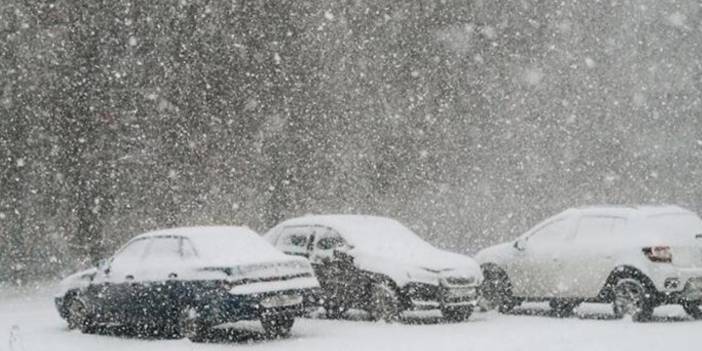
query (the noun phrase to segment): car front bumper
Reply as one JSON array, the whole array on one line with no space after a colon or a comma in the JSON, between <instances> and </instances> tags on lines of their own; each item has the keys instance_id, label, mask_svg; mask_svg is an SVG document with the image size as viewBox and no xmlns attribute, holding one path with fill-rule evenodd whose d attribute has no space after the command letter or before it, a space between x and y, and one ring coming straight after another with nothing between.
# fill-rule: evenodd
<instances>
[{"instance_id":1,"label":"car front bumper","mask_svg":"<svg viewBox=\"0 0 702 351\"><path fill-rule=\"evenodd\" d=\"M422 283L410 283L404 289L404 295L406 296L409 309L419 310L440 309L463 307L472 307L477 306L479 294L478 287L474 285L468 286L456 286L434 285Z\"/></svg>"},{"instance_id":2,"label":"car front bumper","mask_svg":"<svg viewBox=\"0 0 702 351\"><path fill-rule=\"evenodd\" d=\"M62 297L56 296L58 297L54 297L54 303L57 310L61 318L65 320L68 316L68 312L66 307L64 304L64 298Z\"/></svg>"}]
</instances>

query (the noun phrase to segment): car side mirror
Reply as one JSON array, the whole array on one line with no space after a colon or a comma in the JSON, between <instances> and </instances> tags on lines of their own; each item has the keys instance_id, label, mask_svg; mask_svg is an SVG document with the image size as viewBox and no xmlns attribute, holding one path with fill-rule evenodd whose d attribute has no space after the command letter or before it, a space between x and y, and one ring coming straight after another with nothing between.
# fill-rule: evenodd
<instances>
[{"instance_id":1,"label":"car side mirror","mask_svg":"<svg viewBox=\"0 0 702 351\"><path fill-rule=\"evenodd\" d=\"M520 238L514 242L514 248L519 251L524 251L526 248L526 239L524 239Z\"/></svg>"},{"instance_id":2,"label":"car side mirror","mask_svg":"<svg viewBox=\"0 0 702 351\"><path fill-rule=\"evenodd\" d=\"M97 266L97 270L104 273L105 274L109 274L110 272L110 260L108 259L101 259L100 261L99 259Z\"/></svg>"}]
</instances>

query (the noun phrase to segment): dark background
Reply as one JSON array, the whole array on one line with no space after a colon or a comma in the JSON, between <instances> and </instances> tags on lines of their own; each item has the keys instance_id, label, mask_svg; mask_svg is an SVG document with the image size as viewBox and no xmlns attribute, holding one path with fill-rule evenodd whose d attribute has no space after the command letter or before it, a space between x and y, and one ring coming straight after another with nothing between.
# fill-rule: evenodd
<instances>
[{"instance_id":1,"label":"dark background","mask_svg":"<svg viewBox=\"0 0 702 351\"><path fill-rule=\"evenodd\" d=\"M565 207L604 203L673 203L702 211L702 47L702 9L698 1L595 1L527 0L518 1L302 0L252 1L0 0L0 281L15 283L60 275L110 253L131 236L150 229L195 224L246 224L262 233L283 218L310 213L362 213L394 216L440 247L468 253L511 237Z\"/></svg>"}]
</instances>

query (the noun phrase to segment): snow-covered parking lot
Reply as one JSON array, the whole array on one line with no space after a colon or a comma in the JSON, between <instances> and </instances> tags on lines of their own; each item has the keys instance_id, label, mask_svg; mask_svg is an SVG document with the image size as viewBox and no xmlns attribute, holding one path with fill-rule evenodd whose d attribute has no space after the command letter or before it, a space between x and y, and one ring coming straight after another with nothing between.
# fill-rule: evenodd
<instances>
[{"instance_id":1,"label":"snow-covered parking lot","mask_svg":"<svg viewBox=\"0 0 702 351\"><path fill-rule=\"evenodd\" d=\"M575 317L562 319L549 316L547 307L537 304L528 305L519 309L512 315L500 315L495 312L477 313L466 323L445 324L436 314L407 314L402 323L367 322L360 315L350 316L348 320L336 321L317 319L298 319L290 338L279 340L260 340L261 327L256 323L235 325L235 329L216 334L211 343L195 344L185 340L152 339L126 335L117 330L110 330L98 335L84 335L77 331L69 331L53 309L49 295L45 293L15 294L0 299L0 351L84 350L219 350L234 348L256 350L432 350L589 350L699 350L702 345L702 321L692 321L676 306L659 308L652 323L635 323L625 320L613 320L608 317L608 306L596 305L584 305L579 308Z\"/></svg>"}]
</instances>

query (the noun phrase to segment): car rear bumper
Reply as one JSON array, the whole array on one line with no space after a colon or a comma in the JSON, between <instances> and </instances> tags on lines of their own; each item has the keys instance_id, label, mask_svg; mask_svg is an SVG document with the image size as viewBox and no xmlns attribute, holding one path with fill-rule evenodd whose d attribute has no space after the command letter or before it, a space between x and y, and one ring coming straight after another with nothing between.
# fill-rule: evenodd
<instances>
[{"instance_id":1,"label":"car rear bumper","mask_svg":"<svg viewBox=\"0 0 702 351\"><path fill-rule=\"evenodd\" d=\"M682 290L678 291L670 292L665 292L661 293L661 300L666 303L678 303L695 302L702 301L702 276L688 279L684 284Z\"/></svg>"},{"instance_id":2,"label":"car rear bumper","mask_svg":"<svg viewBox=\"0 0 702 351\"><path fill-rule=\"evenodd\" d=\"M663 299L668 301L675 302L675 300L692 301L702 300L702 268L680 268L669 265L659 266L650 272L650 276L657 290Z\"/></svg>"},{"instance_id":3,"label":"car rear bumper","mask_svg":"<svg viewBox=\"0 0 702 351\"><path fill-rule=\"evenodd\" d=\"M202 306L199 312L200 316L210 324L218 324L243 320L253 320L261 318L262 316L279 315L294 317L303 315L307 308L313 304L318 293L318 289L311 288L307 289L292 289L269 292L251 294L237 295L230 294L221 298L208 301Z\"/></svg>"}]
</instances>

